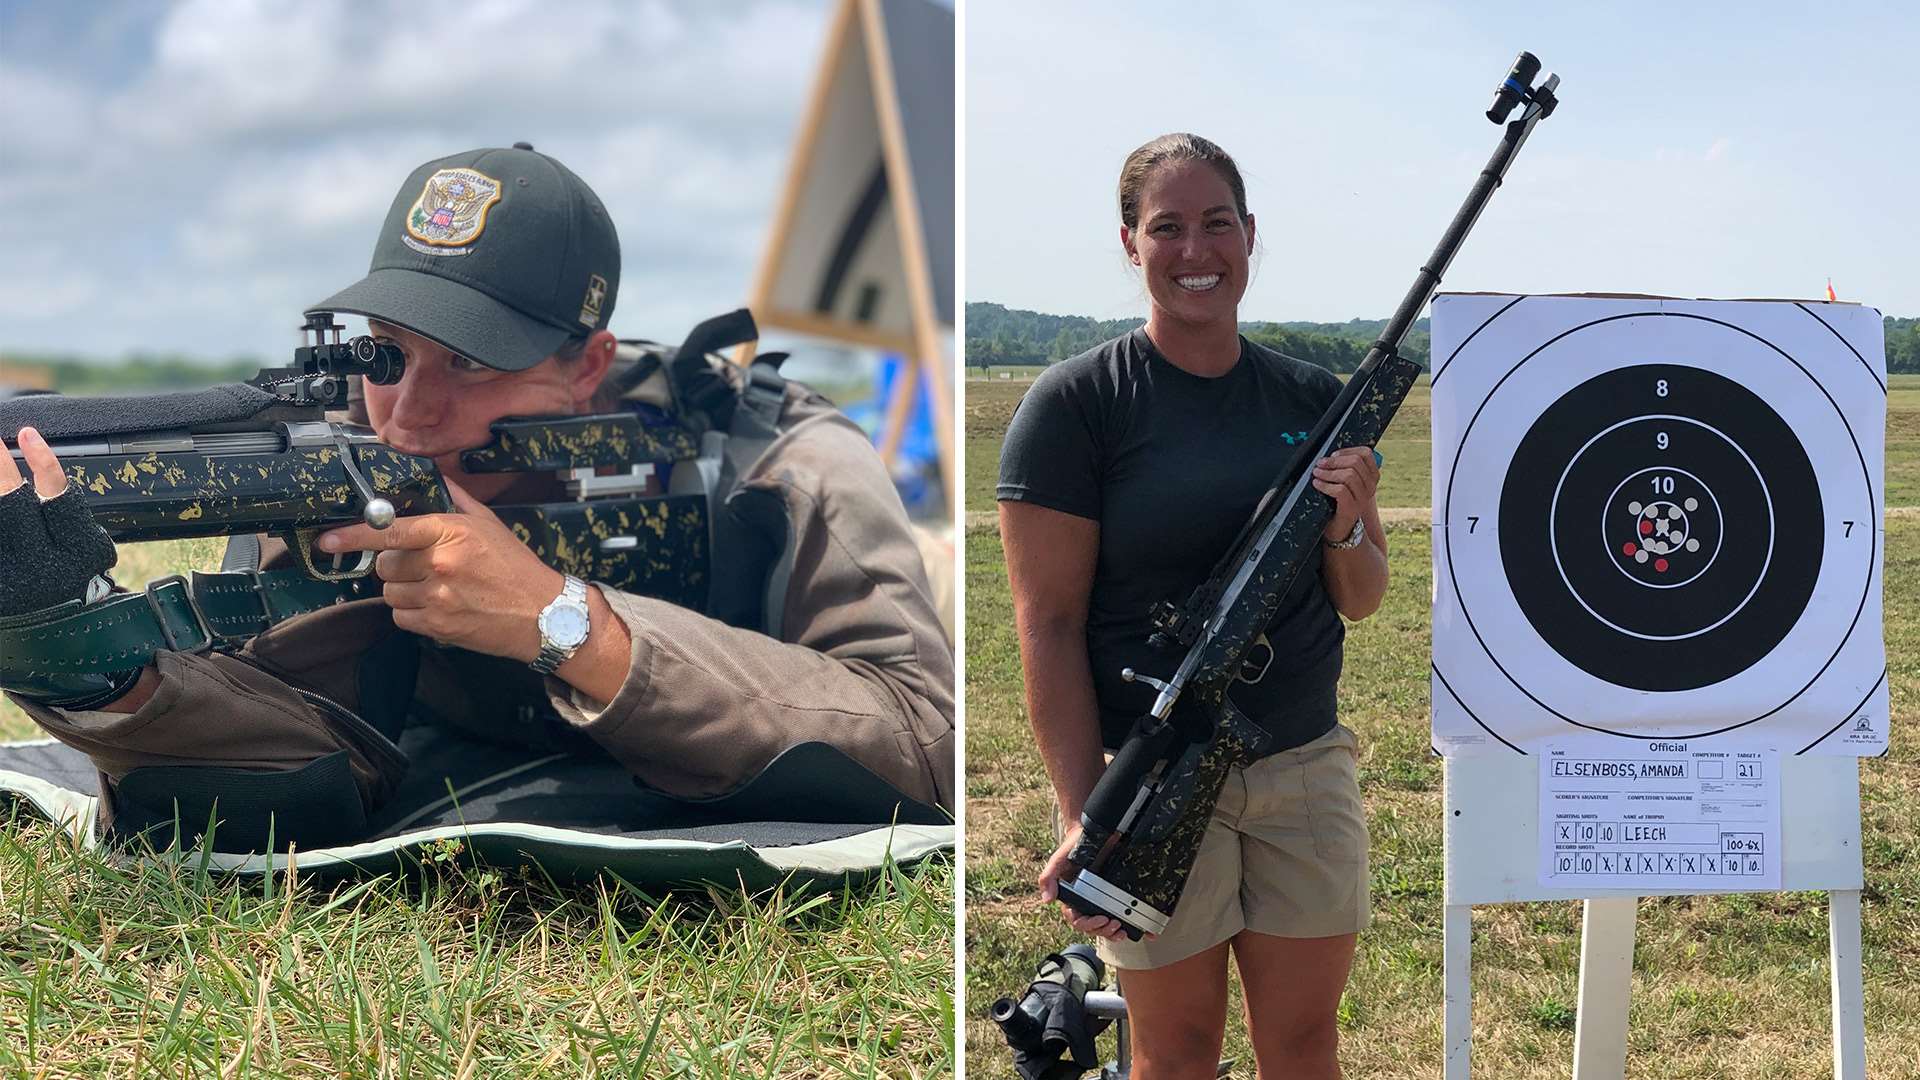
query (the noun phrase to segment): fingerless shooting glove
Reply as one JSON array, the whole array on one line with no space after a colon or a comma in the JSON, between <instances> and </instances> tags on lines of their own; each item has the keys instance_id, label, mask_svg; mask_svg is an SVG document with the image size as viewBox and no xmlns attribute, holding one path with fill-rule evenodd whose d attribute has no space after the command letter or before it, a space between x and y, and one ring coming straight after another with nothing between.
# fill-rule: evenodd
<instances>
[{"instance_id":1,"label":"fingerless shooting glove","mask_svg":"<svg viewBox=\"0 0 1920 1080\"><path fill-rule=\"evenodd\" d=\"M90 581L116 564L117 555L110 537L94 521L77 488L70 486L54 499L42 501L29 482L0 497L0 617L21 615L53 607L85 595Z\"/></svg>"},{"instance_id":2,"label":"fingerless shooting glove","mask_svg":"<svg viewBox=\"0 0 1920 1080\"><path fill-rule=\"evenodd\" d=\"M90 585L117 562L117 552L107 533L93 519L77 488L71 486L51 500L42 501L30 481L0 497L0 635L7 629L33 626L41 615L88 600ZM0 687L53 706L86 707L116 698L137 676L139 669L109 674L70 674L11 670L0 654Z\"/></svg>"}]
</instances>

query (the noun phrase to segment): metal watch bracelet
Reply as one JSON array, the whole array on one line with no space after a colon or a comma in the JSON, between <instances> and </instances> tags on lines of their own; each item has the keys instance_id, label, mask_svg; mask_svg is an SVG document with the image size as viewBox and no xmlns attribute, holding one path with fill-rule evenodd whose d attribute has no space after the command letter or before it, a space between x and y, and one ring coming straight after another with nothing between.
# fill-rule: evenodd
<instances>
[{"instance_id":1,"label":"metal watch bracelet","mask_svg":"<svg viewBox=\"0 0 1920 1080\"><path fill-rule=\"evenodd\" d=\"M1328 541L1323 539L1323 543L1326 548L1332 550L1348 550L1359 546L1365 537L1364 517L1357 516L1352 530L1344 540L1338 541Z\"/></svg>"},{"instance_id":2,"label":"metal watch bracelet","mask_svg":"<svg viewBox=\"0 0 1920 1080\"><path fill-rule=\"evenodd\" d=\"M561 593L540 613L541 650L529 665L542 675L549 674L573 656L580 646L584 644L590 630L590 625L583 627L578 639L568 643L554 639L547 627L547 616L556 609L577 608L582 621L588 618L586 583L576 576L566 575Z\"/></svg>"}]
</instances>

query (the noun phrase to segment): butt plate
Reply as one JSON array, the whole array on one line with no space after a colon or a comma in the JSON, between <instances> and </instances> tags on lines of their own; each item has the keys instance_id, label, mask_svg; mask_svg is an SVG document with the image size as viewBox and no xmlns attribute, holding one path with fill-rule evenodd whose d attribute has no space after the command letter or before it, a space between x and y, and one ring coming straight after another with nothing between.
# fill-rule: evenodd
<instances>
[{"instance_id":1,"label":"butt plate","mask_svg":"<svg viewBox=\"0 0 1920 1080\"><path fill-rule=\"evenodd\" d=\"M1131 940L1140 940L1144 934L1158 935L1164 931L1170 917L1088 870L1082 870L1073 881L1062 881L1057 885L1059 898L1075 911L1085 915L1101 915L1114 919L1122 924Z\"/></svg>"}]
</instances>

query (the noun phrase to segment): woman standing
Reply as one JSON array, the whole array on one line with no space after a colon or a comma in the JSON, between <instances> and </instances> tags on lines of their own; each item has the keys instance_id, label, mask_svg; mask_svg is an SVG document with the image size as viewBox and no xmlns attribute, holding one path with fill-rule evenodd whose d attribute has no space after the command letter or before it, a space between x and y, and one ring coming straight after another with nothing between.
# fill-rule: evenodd
<instances>
[{"instance_id":1,"label":"woman standing","mask_svg":"<svg viewBox=\"0 0 1920 1080\"><path fill-rule=\"evenodd\" d=\"M1151 311L1144 327L1049 368L1035 383L1013 418L1003 449L997 496L1025 672L1028 713L1069 833L1040 874L1042 896L1053 900L1084 802L1103 767L1102 748L1115 749L1154 692L1119 679L1123 667L1153 672L1174 662L1148 646L1152 604L1185 597L1232 542L1272 480L1305 445L1305 436L1341 388L1334 375L1249 342L1238 334L1238 303L1246 287L1255 233L1237 166L1219 146L1195 136L1173 133L1130 154L1119 181L1120 241L1146 282ZM1324 543L1265 632L1274 661L1231 693L1237 706L1277 734L1279 751L1229 775L1184 894L1164 935L1133 944L1111 919L1066 913L1074 928L1097 936L1104 959L1118 967L1129 1004L1136 1080L1213 1076L1224 1033L1229 952L1241 971L1251 1037L1262 1077L1338 1077L1336 1012L1359 932L1368 922L1365 818L1355 778L1355 742L1334 716L1344 625L1379 607L1389 569L1375 501L1378 461L1368 448L1350 448L1316 463L1313 485L1336 502Z\"/></svg>"}]
</instances>

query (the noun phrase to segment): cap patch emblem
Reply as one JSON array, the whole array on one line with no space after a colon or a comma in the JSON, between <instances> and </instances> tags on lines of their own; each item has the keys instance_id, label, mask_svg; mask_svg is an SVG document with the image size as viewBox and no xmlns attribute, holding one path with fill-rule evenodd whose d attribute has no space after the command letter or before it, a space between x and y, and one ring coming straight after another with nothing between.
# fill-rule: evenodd
<instances>
[{"instance_id":1,"label":"cap patch emblem","mask_svg":"<svg viewBox=\"0 0 1920 1080\"><path fill-rule=\"evenodd\" d=\"M597 328L599 324L608 284L601 275L591 275L578 319L579 322L591 328Z\"/></svg>"},{"instance_id":2,"label":"cap patch emblem","mask_svg":"<svg viewBox=\"0 0 1920 1080\"><path fill-rule=\"evenodd\" d=\"M500 199L502 187L499 181L469 168L452 168L438 171L428 179L421 194L408 212L407 227L409 246L421 251L434 254L466 254L464 248L479 237L484 228L488 209Z\"/></svg>"}]
</instances>

